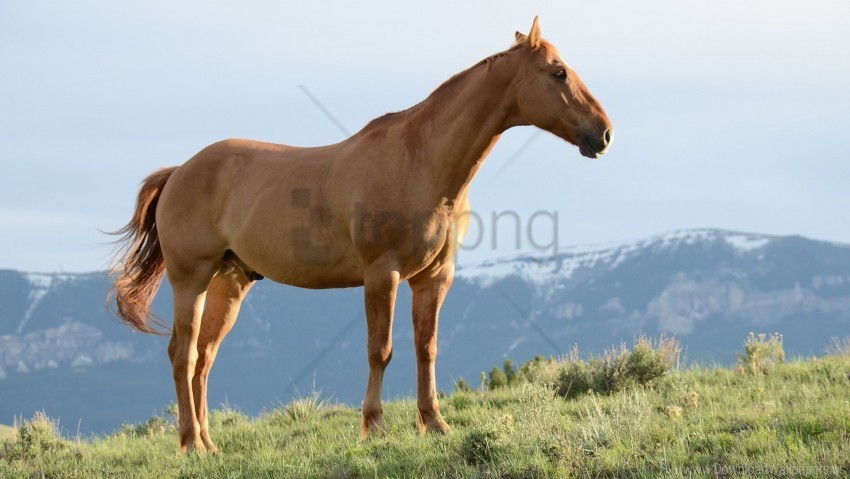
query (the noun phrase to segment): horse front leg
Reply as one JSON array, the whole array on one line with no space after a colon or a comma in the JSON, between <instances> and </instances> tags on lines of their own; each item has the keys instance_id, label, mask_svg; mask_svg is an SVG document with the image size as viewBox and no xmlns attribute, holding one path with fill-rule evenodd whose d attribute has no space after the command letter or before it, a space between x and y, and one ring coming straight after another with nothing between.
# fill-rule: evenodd
<instances>
[{"instance_id":1,"label":"horse front leg","mask_svg":"<svg viewBox=\"0 0 850 479\"><path fill-rule=\"evenodd\" d=\"M367 345L370 371L366 393L362 408L362 437L366 438L369 434L377 432L386 432L382 417L381 391L384 371L392 358L392 326L395 300L399 279L399 272L393 268L372 266L367 271L364 281L366 314L368 334Z\"/></svg>"},{"instance_id":2,"label":"horse front leg","mask_svg":"<svg viewBox=\"0 0 850 479\"><path fill-rule=\"evenodd\" d=\"M440 410L437 396L435 376L435 364L437 356L437 336L439 311L453 280L454 274L454 264L446 264L436 275L411 279L409 283L412 291L414 338L417 361L417 374L418 386L417 403L418 409L417 426L422 433L432 431L445 434L450 432L450 428L443 419Z\"/></svg>"}]
</instances>

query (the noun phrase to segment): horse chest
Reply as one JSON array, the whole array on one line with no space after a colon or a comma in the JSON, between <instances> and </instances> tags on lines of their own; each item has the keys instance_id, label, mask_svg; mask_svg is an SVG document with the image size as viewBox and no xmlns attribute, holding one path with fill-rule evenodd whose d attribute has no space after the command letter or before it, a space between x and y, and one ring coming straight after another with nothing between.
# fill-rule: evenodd
<instances>
[{"instance_id":1,"label":"horse chest","mask_svg":"<svg viewBox=\"0 0 850 479\"><path fill-rule=\"evenodd\" d=\"M451 218L447 215L436 212L419 213L388 210L384 211L375 210L362 212L355 216L352 236L355 246L363 258L368 259L377 258L388 254L396 256L403 270L407 272L415 272L425 267L444 250L450 237L448 233L451 229Z\"/></svg>"}]
</instances>

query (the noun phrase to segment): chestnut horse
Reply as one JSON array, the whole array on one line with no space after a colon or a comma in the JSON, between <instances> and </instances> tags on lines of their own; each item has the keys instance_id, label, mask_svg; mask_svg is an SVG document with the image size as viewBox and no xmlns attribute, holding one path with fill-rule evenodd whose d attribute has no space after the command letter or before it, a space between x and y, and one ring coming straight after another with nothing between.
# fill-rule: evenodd
<instances>
[{"instance_id":1,"label":"chestnut horse","mask_svg":"<svg viewBox=\"0 0 850 479\"><path fill-rule=\"evenodd\" d=\"M450 78L421 103L407 110L382 116L339 144L305 148L243 140L226 140L207 147L181 166L161 169L143 181L132 220L120 232L125 248L113 272L116 277L113 293L119 314L127 324L147 333L160 330L148 311L165 272L174 290L174 313L169 352L178 397L180 450L217 450L208 433L207 381L220 344L235 323L241 303L256 280L267 277L279 283L308 288L332 288L364 286L370 372L362 412L362 436L384 430L381 400L382 377L393 351L391 333L397 287L405 279L412 290L414 339L417 362L417 427L422 431L449 432L438 405L435 383L438 312L454 277L454 253L468 226L468 192L470 183L502 133L515 125L535 125L577 146L584 157L596 158L607 151L613 132L604 110L553 45L542 39L536 17L528 36L517 32L515 45Z\"/></svg>"}]
</instances>

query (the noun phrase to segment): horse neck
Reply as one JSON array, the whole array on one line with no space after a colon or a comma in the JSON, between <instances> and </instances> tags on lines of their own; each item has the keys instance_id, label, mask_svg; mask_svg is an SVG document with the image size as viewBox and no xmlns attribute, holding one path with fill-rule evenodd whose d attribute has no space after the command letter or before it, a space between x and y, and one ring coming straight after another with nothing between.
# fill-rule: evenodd
<instances>
[{"instance_id":1,"label":"horse neck","mask_svg":"<svg viewBox=\"0 0 850 479\"><path fill-rule=\"evenodd\" d=\"M436 197L455 202L466 193L473 178L502 133L510 127L523 123L516 110L513 84L515 67L509 56L492 60L493 64L478 65L441 87L425 101L410 122L410 130L407 135L416 139L418 144L412 153L414 161L428 164L431 169L431 176Z\"/></svg>"}]
</instances>

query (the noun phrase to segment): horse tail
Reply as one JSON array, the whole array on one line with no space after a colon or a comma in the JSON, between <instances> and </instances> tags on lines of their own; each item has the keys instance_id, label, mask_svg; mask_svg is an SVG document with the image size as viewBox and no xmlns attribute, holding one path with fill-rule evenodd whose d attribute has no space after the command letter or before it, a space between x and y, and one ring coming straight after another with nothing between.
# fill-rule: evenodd
<instances>
[{"instance_id":1,"label":"horse tail","mask_svg":"<svg viewBox=\"0 0 850 479\"><path fill-rule=\"evenodd\" d=\"M129 223L119 230L111 233L121 237L114 242L119 246L111 271L111 276L115 279L107 300L107 305L111 311L117 310L118 316L127 324L144 333L165 334L167 329L160 320L151 313L150 305L160 285L165 272L165 265L159 239L155 217L159 198L166 183L177 167L167 167L154 172L143 181L137 198L135 211Z\"/></svg>"}]
</instances>

